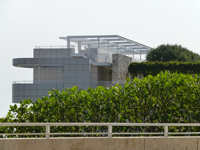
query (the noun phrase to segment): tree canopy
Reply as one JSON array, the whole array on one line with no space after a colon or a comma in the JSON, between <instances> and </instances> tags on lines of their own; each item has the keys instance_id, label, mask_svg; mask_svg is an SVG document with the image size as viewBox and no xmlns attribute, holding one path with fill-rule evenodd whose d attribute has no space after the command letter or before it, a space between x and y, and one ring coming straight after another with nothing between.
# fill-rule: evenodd
<instances>
[{"instance_id":1,"label":"tree canopy","mask_svg":"<svg viewBox=\"0 0 200 150\"><path fill-rule=\"evenodd\" d=\"M191 62L196 62L200 61L200 55L194 53L186 48L185 48L180 45L168 45L170 44L164 45L164 44L157 47L158 48L153 49L148 53L146 57L147 61L160 61L165 62L174 61Z\"/></svg>"}]
</instances>

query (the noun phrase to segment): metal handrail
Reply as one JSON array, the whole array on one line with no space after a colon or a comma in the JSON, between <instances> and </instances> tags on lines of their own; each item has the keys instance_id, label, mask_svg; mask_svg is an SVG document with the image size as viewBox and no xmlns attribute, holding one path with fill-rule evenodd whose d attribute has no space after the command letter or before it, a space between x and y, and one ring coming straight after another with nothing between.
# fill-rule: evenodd
<instances>
[{"instance_id":1,"label":"metal handrail","mask_svg":"<svg viewBox=\"0 0 200 150\"><path fill-rule=\"evenodd\" d=\"M49 139L51 134L52 135L92 135L101 134L108 135L109 138L112 138L112 135L124 135L128 134L137 135L145 134L158 135L164 135L164 138L169 138L169 135L172 134L200 134L200 132L168 132L168 128L171 126L200 126L200 123L0 123L0 127L3 126L45 126L46 128L46 132L44 133L0 133L0 135L41 135L45 135L47 140L48 139ZM98 133L89 133L85 132L83 133L51 133L50 131L50 127L53 126L107 126L108 128L108 132ZM164 127L164 132L145 132L139 133L135 132L131 133L113 133L112 131L112 127L115 126L153 126ZM190 137L195 137L193 136L187 136Z\"/></svg>"},{"instance_id":2,"label":"metal handrail","mask_svg":"<svg viewBox=\"0 0 200 150\"><path fill-rule=\"evenodd\" d=\"M62 83L59 83L58 81L54 80L47 80L49 81L45 80L43 80L37 81L39 80L33 81L34 80L30 81L32 80L29 80L25 81L13 81L13 84L41 84L50 83L54 83L63 84L63 82L63 81L60 80L60 82L62 82Z\"/></svg>"},{"instance_id":3,"label":"metal handrail","mask_svg":"<svg viewBox=\"0 0 200 150\"><path fill-rule=\"evenodd\" d=\"M59 46L53 45L55 46L35 46L36 49L47 48L51 48L49 49L56 48L67 48L67 45L57 45ZM76 46L72 45L71 44L71 48L74 48Z\"/></svg>"},{"instance_id":4,"label":"metal handrail","mask_svg":"<svg viewBox=\"0 0 200 150\"><path fill-rule=\"evenodd\" d=\"M113 86L117 84L123 85L127 82L125 81L91 81L91 84L103 86Z\"/></svg>"},{"instance_id":5,"label":"metal handrail","mask_svg":"<svg viewBox=\"0 0 200 150\"><path fill-rule=\"evenodd\" d=\"M29 80L25 81L13 81L13 84L30 84L28 83L33 84L33 80Z\"/></svg>"},{"instance_id":6,"label":"metal handrail","mask_svg":"<svg viewBox=\"0 0 200 150\"><path fill-rule=\"evenodd\" d=\"M56 79L55 81L52 80L51 82L49 81L41 80L39 81L27 80L25 81L13 81L13 84L34 84L35 82L35 84L39 83L57 83ZM113 85L118 84L123 84L126 82L124 81L92 81L91 83L93 84L98 83L99 84L104 83L109 85L110 84L115 84Z\"/></svg>"}]
</instances>

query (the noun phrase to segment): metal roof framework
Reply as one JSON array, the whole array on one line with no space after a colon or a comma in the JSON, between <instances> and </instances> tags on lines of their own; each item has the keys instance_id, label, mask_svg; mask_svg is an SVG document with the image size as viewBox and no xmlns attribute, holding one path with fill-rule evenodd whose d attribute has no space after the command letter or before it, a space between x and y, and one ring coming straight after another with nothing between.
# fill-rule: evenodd
<instances>
[{"instance_id":1,"label":"metal roof framework","mask_svg":"<svg viewBox=\"0 0 200 150\"><path fill-rule=\"evenodd\" d=\"M72 42L78 44L79 48L80 48L81 45L85 47L96 48L101 48L110 51L114 53L123 53L128 55L129 54L145 54L153 48L150 47L145 45L129 39L123 37L118 35L86 35L82 36L75 36L59 37L59 39L63 39L63 40L67 41L67 48L70 48L70 43Z\"/></svg>"}]
</instances>

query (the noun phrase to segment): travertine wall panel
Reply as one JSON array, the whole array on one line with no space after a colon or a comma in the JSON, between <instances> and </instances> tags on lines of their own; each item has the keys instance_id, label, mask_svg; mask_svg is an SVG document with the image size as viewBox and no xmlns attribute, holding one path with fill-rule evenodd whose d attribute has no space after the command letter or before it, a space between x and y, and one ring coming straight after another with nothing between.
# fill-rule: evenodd
<instances>
[{"instance_id":1,"label":"travertine wall panel","mask_svg":"<svg viewBox=\"0 0 200 150\"><path fill-rule=\"evenodd\" d=\"M128 73L128 67L131 62L132 62L132 58L121 54L113 54L112 57L112 80L115 81L125 81L128 76L130 79L130 75Z\"/></svg>"}]
</instances>

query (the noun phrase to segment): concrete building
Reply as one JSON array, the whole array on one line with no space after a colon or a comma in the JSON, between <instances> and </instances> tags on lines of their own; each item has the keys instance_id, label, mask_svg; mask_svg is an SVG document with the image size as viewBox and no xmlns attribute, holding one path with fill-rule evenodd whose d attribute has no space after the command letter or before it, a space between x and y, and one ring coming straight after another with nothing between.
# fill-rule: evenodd
<instances>
[{"instance_id":1,"label":"concrete building","mask_svg":"<svg viewBox=\"0 0 200 150\"><path fill-rule=\"evenodd\" d=\"M128 65L133 61L141 61L142 55L147 53L151 48L139 43L125 38L117 35L97 35L93 36L75 36L59 37L67 42L67 46L55 47L42 47L36 46L33 52L34 58L19 58L13 59L13 65L17 67L33 68L33 81L13 81L12 98L12 103L18 103L24 99L31 99L34 101L38 98L48 95L48 91L52 90L54 88L60 90L60 91L68 87L72 87L75 85L82 89L86 89L91 86L92 87L96 87L100 85L104 86L108 86L116 84L123 84L129 75L127 72ZM134 55L139 55L141 59L136 59ZM77 46L72 45L73 43Z\"/></svg>"}]
</instances>

